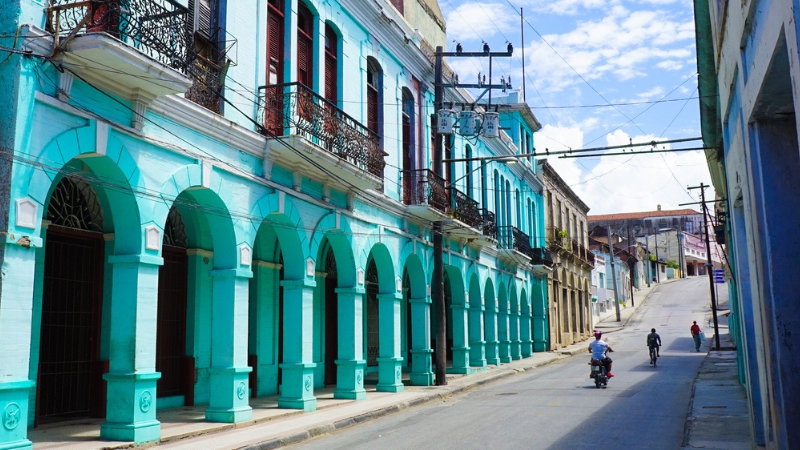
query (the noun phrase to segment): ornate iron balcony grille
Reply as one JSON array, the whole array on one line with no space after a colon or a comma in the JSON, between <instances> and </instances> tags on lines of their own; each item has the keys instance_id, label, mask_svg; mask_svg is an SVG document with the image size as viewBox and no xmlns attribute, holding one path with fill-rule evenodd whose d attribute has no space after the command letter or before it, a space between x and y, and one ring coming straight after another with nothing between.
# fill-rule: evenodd
<instances>
[{"instance_id":1,"label":"ornate iron balcony grille","mask_svg":"<svg viewBox=\"0 0 800 450\"><path fill-rule=\"evenodd\" d=\"M448 205L444 179L438 176L432 171L428 169L421 169L419 170L405 170L401 172L403 191L403 202L407 205L427 205L445 214Z\"/></svg>"},{"instance_id":2,"label":"ornate iron balcony grille","mask_svg":"<svg viewBox=\"0 0 800 450\"><path fill-rule=\"evenodd\" d=\"M379 136L301 83L295 82L259 87L259 119L264 128L261 132L268 137L282 136L294 134L299 135L376 177L382 177L386 153L381 149Z\"/></svg>"},{"instance_id":3,"label":"ornate iron balcony grille","mask_svg":"<svg viewBox=\"0 0 800 450\"><path fill-rule=\"evenodd\" d=\"M237 40L221 27L199 30L194 33L194 42L193 47L195 55L189 69L189 74L193 80L193 84L184 96L197 104L216 113L220 113L222 100L221 94L224 87L224 78L230 65L236 65L235 57Z\"/></svg>"},{"instance_id":4,"label":"ornate iron balcony grille","mask_svg":"<svg viewBox=\"0 0 800 450\"><path fill-rule=\"evenodd\" d=\"M187 9L173 0L94 0L90 1L64 0L51 0L51 5L47 10L47 19L46 30L56 35L56 44L59 39L72 35L92 33L105 33L133 47L154 60L186 74L190 63L190 47L191 39L187 22Z\"/></svg>"},{"instance_id":5,"label":"ornate iron balcony grille","mask_svg":"<svg viewBox=\"0 0 800 450\"><path fill-rule=\"evenodd\" d=\"M483 223L483 219L479 207L479 203L462 192L452 187L450 188L451 200L451 210L454 218L474 228L480 228Z\"/></svg>"},{"instance_id":6,"label":"ornate iron balcony grille","mask_svg":"<svg viewBox=\"0 0 800 450\"><path fill-rule=\"evenodd\" d=\"M495 213L489 210L485 209L481 209L478 211L482 214L484 224L483 229L483 235L491 238L496 240L498 237L498 231L496 221L496 217Z\"/></svg>"},{"instance_id":7,"label":"ornate iron balcony grille","mask_svg":"<svg viewBox=\"0 0 800 450\"><path fill-rule=\"evenodd\" d=\"M500 248L516 250L526 255L530 255L531 251L529 236L517 228L512 226L503 226L497 227L498 231L498 240Z\"/></svg>"},{"instance_id":8,"label":"ornate iron balcony grille","mask_svg":"<svg viewBox=\"0 0 800 450\"><path fill-rule=\"evenodd\" d=\"M223 80L223 69L205 58L197 57L189 69L190 74L193 80L193 84L185 94L185 98L213 112L220 113L221 100L220 95L224 85Z\"/></svg>"},{"instance_id":9,"label":"ornate iron balcony grille","mask_svg":"<svg viewBox=\"0 0 800 450\"><path fill-rule=\"evenodd\" d=\"M532 247L529 255L531 258L531 264L536 265L542 265L552 267L554 263L550 252L547 248L539 247Z\"/></svg>"}]
</instances>

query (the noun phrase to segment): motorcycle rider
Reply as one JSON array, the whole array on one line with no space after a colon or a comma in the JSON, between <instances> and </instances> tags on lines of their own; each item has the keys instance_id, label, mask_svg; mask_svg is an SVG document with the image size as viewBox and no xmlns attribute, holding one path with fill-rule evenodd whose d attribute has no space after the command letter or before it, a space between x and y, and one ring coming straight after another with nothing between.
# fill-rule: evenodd
<instances>
[{"instance_id":1,"label":"motorcycle rider","mask_svg":"<svg viewBox=\"0 0 800 450\"><path fill-rule=\"evenodd\" d=\"M647 335L647 342L648 348L655 348L656 352L656 357L660 357L659 350L661 345L662 345L660 337L656 332L656 328L651 328L651 333Z\"/></svg>"},{"instance_id":2,"label":"motorcycle rider","mask_svg":"<svg viewBox=\"0 0 800 450\"><path fill-rule=\"evenodd\" d=\"M606 354L608 352L613 352L613 349L605 342L601 338L603 334L599 331L595 331L594 335L596 340L590 343L588 349L592 354L592 360L597 359L602 361L605 367L608 378L614 377L615 376L611 373L612 361Z\"/></svg>"}]
</instances>

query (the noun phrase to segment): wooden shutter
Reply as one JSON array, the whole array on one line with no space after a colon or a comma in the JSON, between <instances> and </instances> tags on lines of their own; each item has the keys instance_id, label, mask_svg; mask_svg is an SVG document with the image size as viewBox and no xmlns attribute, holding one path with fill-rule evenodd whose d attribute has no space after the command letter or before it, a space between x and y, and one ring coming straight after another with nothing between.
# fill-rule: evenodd
<instances>
[{"instance_id":1,"label":"wooden shutter","mask_svg":"<svg viewBox=\"0 0 800 450\"><path fill-rule=\"evenodd\" d=\"M326 24L325 77L324 83L325 93L325 98L332 103L336 105L338 98L337 68L338 64L337 62L338 54L337 37L330 26Z\"/></svg>"}]
</instances>

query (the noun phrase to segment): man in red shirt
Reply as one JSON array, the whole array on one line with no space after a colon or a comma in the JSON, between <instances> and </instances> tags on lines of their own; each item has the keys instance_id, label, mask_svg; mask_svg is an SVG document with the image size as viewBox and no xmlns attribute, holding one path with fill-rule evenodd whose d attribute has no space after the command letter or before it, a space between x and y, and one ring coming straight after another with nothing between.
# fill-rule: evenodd
<instances>
[{"instance_id":1,"label":"man in red shirt","mask_svg":"<svg viewBox=\"0 0 800 450\"><path fill-rule=\"evenodd\" d=\"M699 326L698 326L696 321L693 321L693 324L690 329L691 331L692 337L694 341L696 352L697 352L701 351L699 350L701 343L700 335L701 331Z\"/></svg>"}]
</instances>

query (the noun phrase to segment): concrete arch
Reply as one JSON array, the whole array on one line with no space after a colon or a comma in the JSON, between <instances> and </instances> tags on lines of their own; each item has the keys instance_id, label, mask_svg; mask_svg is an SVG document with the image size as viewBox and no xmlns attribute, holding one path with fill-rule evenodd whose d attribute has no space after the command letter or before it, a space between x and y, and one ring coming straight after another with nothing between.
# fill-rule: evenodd
<instances>
[{"instance_id":1,"label":"concrete arch","mask_svg":"<svg viewBox=\"0 0 800 450\"><path fill-rule=\"evenodd\" d=\"M187 236L192 235L189 243L191 247L214 250L214 269L238 268L239 264L237 246L242 240L237 237L236 229L227 205L233 204L233 194L223 181L222 177L212 170L205 173L200 165L194 164L179 168L163 183L160 190L163 201L155 205L152 219L156 225L163 228L170 208L173 204L178 208L187 229ZM209 178L205 184L204 176Z\"/></svg>"},{"instance_id":2,"label":"concrete arch","mask_svg":"<svg viewBox=\"0 0 800 450\"><path fill-rule=\"evenodd\" d=\"M250 209L250 216L263 218L261 222L250 222L247 235L252 236L251 246L257 258L269 260L268 255L275 254L274 246L277 238L283 259L285 279L299 280L306 277L305 259L311 255L304 252L307 247L307 234L298 208L289 196L280 191L276 191L259 198Z\"/></svg>"},{"instance_id":3,"label":"concrete arch","mask_svg":"<svg viewBox=\"0 0 800 450\"><path fill-rule=\"evenodd\" d=\"M27 190L14 196L22 197L26 195L38 203L36 223L37 231L40 231L41 220L46 214L46 209L51 193L62 177L60 171L73 172L82 172L80 167L70 165L72 161L79 161L91 171L84 176L88 181L95 181L92 186L100 199L104 210L110 212L106 217L108 226L115 234L115 253L120 255L129 254L141 254L144 246L141 204L133 194L134 189L143 187L143 180L135 160L118 139L114 137L102 142L98 142L96 123L92 122L89 126L68 130L53 138L42 150L37 159L46 168L42 170L32 168L29 176L18 185ZM103 153L98 153L98 149L102 149Z\"/></svg>"},{"instance_id":4,"label":"concrete arch","mask_svg":"<svg viewBox=\"0 0 800 450\"><path fill-rule=\"evenodd\" d=\"M365 240L359 252L356 256L356 266L361 269L366 273L368 263L370 259L374 260L378 271L379 293L382 294L396 293L395 277L400 271L398 265L398 259L387 245L381 242L379 230L374 230Z\"/></svg>"},{"instance_id":5,"label":"concrete arch","mask_svg":"<svg viewBox=\"0 0 800 450\"><path fill-rule=\"evenodd\" d=\"M468 332L469 360L470 366L477 367L486 367L484 332L484 310L479 277L477 271L472 271L469 281L469 290Z\"/></svg>"},{"instance_id":6,"label":"concrete arch","mask_svg":"<svg viewBox=\"0 0 800 450\"><path fill-rule=\"evenodd\" d=\"M424 271L422 260L417 254L412 254L405 257L404 272L408 272L409 282L410 298L427 298L427 287L425 269Z\"/></svg>"},{"instance_id":7,"label":"concrete arch","mask_svg":"<svg viewBox=\"0 0 800 450\"><path fill-rule=\"evenodd\" d=\"M415 298L421 298L427 296L427 285L431 275L427 269L432 267L432 262L427 260L423 245L419 244L416 240L410 239L400 248L399 260L408 271L412 282L411 290L412 288L411 296Z\"/></svg>"},{"instance_id":8,"label":"concrete arch","mask_svg":"<svg viewBox=\"0 0 800 450\"><path fill-rule=\"evenodd\" d=\"M339 287L352 287L356 285L356 263L351 240L353 235L349 220L334 212L320 218L315 227L308 244L308 255L314 257L318 261L325 256L321 254L323 243L326 239L335 255L339 282Z\"/></svg>"},{"instance_id":9,"label":"concrete arch","mask_svg":"<svg viewBox=\"0 0 800 450\"><path fill-rule=\"evenodd\" d=\"M484 313L485 317L484 322L485 355L487 364L500 365L499 354L499 345L497 333L497 309L496 294L493 281L491 277L487 277L484 288L484 301L485 309Z\"/></svg>"}]
</instances>

